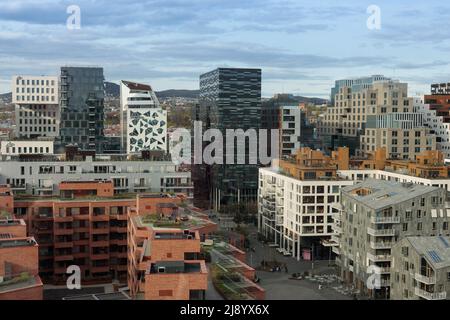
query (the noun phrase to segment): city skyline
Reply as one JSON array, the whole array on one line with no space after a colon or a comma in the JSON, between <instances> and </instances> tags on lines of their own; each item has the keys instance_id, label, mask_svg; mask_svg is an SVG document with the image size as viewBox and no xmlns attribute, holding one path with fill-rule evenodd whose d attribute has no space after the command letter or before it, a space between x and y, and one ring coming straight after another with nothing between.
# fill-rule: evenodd
<instances>
[{"instance_id":1,"label":"city skyline","mask_svg":"<svg viewBox=\"0 0 450 320\"><path fill-rule=\"evenodd\" d=\"M16 74L55 74L61 65L102 65L105 70L105 78L116 83L123 79L151 83L157 91L168 89L198 89L198 76L215 67L255 67L263 69L262 96L266 97L281 92L327 98L334 80L364 75L381 74L410 83L410 95L429 93L429 84L437 82L447 82L450 68L444 57L450 38L445 32L445 13L450 5L435 1L424 4L414 1L414 9L408 4L393 4L386 1L377 1L381 16L381 30L370 30L366 24L370 14L366 11L372 3L368 1L350 1L337 5L329 1L313 4L302 1L268 1L224 2L198 1L187 3L180 1L129 1L125 4L102 1L77 1L81 12L80 30L70 30L66 27L68 1L40 1L29 0L4 3L0 16L2 50L0 52L0 92L10 92L10 78Z\"/></svg>"}]
</instances>

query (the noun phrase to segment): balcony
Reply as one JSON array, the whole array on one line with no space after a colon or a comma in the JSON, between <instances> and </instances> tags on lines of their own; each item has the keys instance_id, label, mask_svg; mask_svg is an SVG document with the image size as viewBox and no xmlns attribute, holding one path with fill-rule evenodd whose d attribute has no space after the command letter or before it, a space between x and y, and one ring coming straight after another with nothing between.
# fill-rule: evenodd
<instances>
[{"instance_id":1,"label":"balcony","mask_svg":"<svg viewBox=\"0 0 450 320\"><path fill-rule=\"evenodd\" d=\"M108 240L102 240L98 241L95 241L91 242L91 247L109 247L110 243L110 241Z\"/></svg>"},{"instance_id":2,"label":"balcony","mask_svg":"<svg viewBox=\"0 0 450 320\"><path fill-rule=\"evenodd\" d=\"M395 236L396 232L395 233L395 229L374 229L369 227L367 228L367 232L369 235L376 236Z\"/></svg>"},{"instance_id":3,"label":"balcony","mask_svg":"<svg viewBox=\"0 0 450 320\"><path fill-rule=\"evenodd\" d=\"M110 267L108 266L92 266L90 269L91 273L103 273L108 272L110 271Z\"/></svg>"},{"instance_id":4,"label":"balcony","mask_svg":"<svg viewBox=\"0 0 450 320\"><path fill-rule=\"evenodd\" d=\"M116 233L127 233L127 227L110 227L110 232L113 233L113 232Z\"/></svg>"},{"instance_id":5,"label":"balcony","mask_svg":"<svg viewBox=\"0 0 450 320\"><path fill-rule=\"evenodd\" d=\"M390 280L382 279L380 282L380 286L383 287L390 287Z\"/></svg>"},{"instance_id":6,"label":"balcony","mask_svg":"<svg viewBox=\"0 0 450 320\"><path fill-rule=\"evenodd\" d=\"M25 191L26 189L26 185L24 184L11 184L10 186L13 191L15 190L20 191Z\"/></svg>"},{"instance_id":7,"label":"balcony","mask_svg":"<svg viewBox=\"0 0 450 320\"><path fill-rule=\"evenodd\" d=\"M332 228L334 232L334 234L342 234L343 232L342 228L339 226L335 224L332 227Z\"/></svg>"},{"instance_id":8,"label":"balcony","mask_svg":"<svg viewBox=\"0 0 450 320\"><path fill-rule=\"evenodd\" d=\"M391 261L391 255L374 255L370 253L367 253L367 258L372 261L377 262L382 262Z\"/></svg>"},{"instance_id":9,"label":"balcony","mask_svg":"<svg viewBox=\"0 0 450 320\"><path fill-rule=\"evenodd\" d=\"M393 242L377 242L371 241L370 243L370 247L373 249L388 249L392 248Z\"/></svg>"},{"instance_id":10,"label":"balcony","mask_svg":"<svg viewBox=\"0 0 450 320\"><path fill-rule=\"evenodd\" d=\"M340 251L339 247L335 246L333 247L332 248L332 252L336 254L336 255L340 255Z\"/></svg>"},{"instance_id":11,"label":"balcony","mask_svg":"<svg viewBox=\"0 0 450 320\"><path fill-rule=\"evenodd\" d=\"M93 221L109 221L110 219L111 218L107 215L93 215L91 219Z\"/></svg>"},{"instance_id":12,"label":"balcony","mask_svg":"<svg viewBox=\"0 0 450 320\"><path fill-rule=\"evenodd\" d=\"M94 228L91 230L91 234L109 234L109 227L107 228Z\"/></svg>"},{"instance_id":13,"label":"balcony","mask_svg":"<svg viewBox=\"0 0 450 320\"><path fill-rule=\"evenodd\" d=\"M91 260L109 260L110 256L109 254L105 253L101 254L92 254L90 257Z\"/></svg>"},{"instance_id":14,"label":"balcony","mask_svg":"<svg viewBox=\"0 0 450 320\"><path fill-rule=\"evenodd\" d=\"M431 293L419 288L415 288L415 295L427 300L445 300L446 298L446 292L439 292Z\"/></svg>"},{"instance_id":15,"label":"balcony","mask_svg":"<svg viewBox=\"0 0 450 320\"><path fill-rule=\"evenodd\" d=\"M342 204L338 202L335 202L331 204L331 208L335 209L339 211L342 211L343 209L343 208Z\"/></svg>"},{"instance_id":16,"label":"balcony","mask_svg":"<svg viewBox=\"0 0 450 320\"><path fill-rule=\"evenodd\" d=\"M58 242L54 243L54 245L55 250L56 249L61 248L72 248L73 246L73 242Z\"/></svg>"},{"instance_id":17,"label":"balcony","mask_svg":"<svg viewBox=\"0 0 450 320\"><path fill-rule=\"evenodd\" d=\"M88 258L89 256L89 252L80 252L76 253L73 253L73 257L74 259L81 258Z\"/></svg>"},{"instance_id":18,"label":"balcony","mask_svg":"<svg viewBox=\"0 0 450 320\"><path fill-rule=\"evenodd\" d=\"M55 222L71 222L73 221L73 217L71 216L55 216L54 219Z\"/></svg>"},{"instance_id":19,"label":"balcony","mask_svg":"<svg viewBox=\"0 0 450 320\"><path fill-rule=\"evenodd\" d=\"M376 224L396 224L400 223L400 217L371 217L371 223Z\"/></svg>"},{"instance_id":20,"label":"balcony","mask_svg":"<svg viewBox=\"0 0 450 320\"><path fill-rule=\"evenodd\" d=\"M54 234L55 236L60 235L72 235L73 233L73 229L56 229L54 230Z\"/></svg>"},{"instance_id":21,"label":"balcony","mask_svg":"<svg viewBox=\"0 0 450 320\"><path fill-rule=\"evenodd\" d=\"M110 242L110 245L127 245L127 239L112 239L108 242Z\"/></svg>"},{"instance_id":22,"label":"balcony","mask_svg":"<svg viewBox=\"0 0 450 320\"><path fill-rule=\"evenodd\" d=\"M429 285L434 284L436 284L436 280L435 276L431 277L422 275L418 273L415 273L415 277L414 275L416 281Z\"/></svg>"},{"instance_id":23,"label":"balcony","mask_svg":"<svg viewBox=\"0 0 450 320\"><path fill-rule=\"evenodd\" d=\"M60 274L66 274L67 270L67 268L65 267L55 267L54 269L54 273L55 275Z\"/></svg>"},{"instance_id":24,"label":"balcony","mask_svg":"<svg viewBox=\"0 0 450 320\"><path fill-rule=\"evenodd\" d=\"M269 204L270 205L275 203L275 197L273 196L264 196L263 198L263 202L265 202Z\"/></svg>"},{"instance_id":25,"label":"balcony","mask_svg":"<svg viewBox=\"0 0 450 320\"><path fill-rule=\"evenodd\" d=\"M54 258L55 261L72 261L74 257L72 256L74 255L55 255Z\"/></svg>"},{"instance_id":26,"label":"balcony","mask_svg":"<svg viewBox=\"0 0 450 320\"><path fill-rule=\"evenodd\" d=\"M338 212L334 212L336 213L332 213L332 218L336 221L340 221L341 219L341 214Z\"/></svg>"},{"instance_id":27,"label":"balcony","mask_svg":"<svg viewBox=\"0 0 450 320\"><path fill-rule=\"evenodd\" d=\"M340 242L340 240L339 236L338 236L334 234L330 237L332 238L330 239L331 241L339 244Z\"/></svg>"},{"instance_id":28,"label":"balcony","mask_svg":"<svg viewBox=\"0 0 450 320\"><path fill-rule=\"evenodd\" d=\"M89 239L81 239L79 240L74 240L73 243L74 246L88 246L89 244Z\"/></svg>"},{"instance_id":29,"label":"balcony","mask_svg":"<svg viewBox=\"0 0 450 320\"><path fill-rule=\"evenodd\" d=\"M90 231L89 227L76 227L74 228L73 229L74 233L89 233L89 229Z\"/></svg>"}]
</instances>

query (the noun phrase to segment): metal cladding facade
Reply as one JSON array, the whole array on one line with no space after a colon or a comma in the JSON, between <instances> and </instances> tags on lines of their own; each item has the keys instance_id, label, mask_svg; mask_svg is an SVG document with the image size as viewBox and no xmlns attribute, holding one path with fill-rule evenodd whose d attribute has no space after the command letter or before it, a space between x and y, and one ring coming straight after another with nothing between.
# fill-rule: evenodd
<instances>
[{"instance_id":1,"label":"metal cladding facade","mask_svg":"<svg viewBox=\"0 0 450 320\"><path fill-rule=\"evenodd\" d=\"M223 164L205 165L196 165L193 170L195 191L195 198L198 205L204 206L215 201L216 205L234 203L238 201L244 202L257 200L258 164L249 164L248 154L249 146L247 141L245 148L246 153L245 164L224 164L227 152L226 129L241 129L245 131L252 129L259 130L261 121L261 69L219 68L200 76L200 99L197 114L197 120L202 121L203 133L207 130L213 128L222 131L224 148L223 153L224 159ZM204 142L203 148L210 142ZM233 143L236 152L237 145Z\"/></svg>"},{"instance_id":2,"label":"metal cladding facade","mask_svg":"<svg viewBox=\"0 0 450 320\"><path fill-rule=\"evenodd\" d=\"M60 94L61 117L60 132L61 142L62 146L72 145L76 145L83 150L93 150L101 154L104 135L104 81L103 68L83 67L61 67Z\"/></svg>"}]
</instances>

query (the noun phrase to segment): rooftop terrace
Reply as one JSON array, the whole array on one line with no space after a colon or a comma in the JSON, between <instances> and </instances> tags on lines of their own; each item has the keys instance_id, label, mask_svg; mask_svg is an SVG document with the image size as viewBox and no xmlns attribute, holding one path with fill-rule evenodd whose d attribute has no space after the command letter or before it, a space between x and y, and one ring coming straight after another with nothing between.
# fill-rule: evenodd
<instances>
[{"instance_id":1,"label":"rooftop terrace","mask_svg":"<svg viewBox=\"0 0 450 320\"><path fill-rule=\"evenodd\" d=\"M160 261L158 262L151 263L147 272L147 273L152 274L167 274L188 273L200 273L204 271L202 267L201 262L196 262L174 261Z\"/></svg>"},{"instance_id":2,"label":"rooftop terrace","mask_svg":"<svg viewBox=\"0 0 450 320\"><path fill-rule=\"evenodd\" d=\"M37 243L34 238L30 237L26 238L20 238L22 239L15 238L11 238L1 239L0 242L0 249L7 248L18 247L33 246L37 245Z\"/></svg>"}]
</instances>

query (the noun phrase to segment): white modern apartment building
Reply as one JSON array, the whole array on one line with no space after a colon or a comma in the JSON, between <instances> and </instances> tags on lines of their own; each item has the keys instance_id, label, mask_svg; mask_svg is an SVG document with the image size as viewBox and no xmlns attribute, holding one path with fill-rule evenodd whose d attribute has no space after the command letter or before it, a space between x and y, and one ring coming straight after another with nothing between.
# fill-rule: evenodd
<instances>
[{"instance_id":1,"label":"white modern apartment building","mask_svg":"<svg viewBox=\"0 0 450 320\"><path fill-rule=\"evenodd\" d=\"M280 108L281 116L281 123L280 127L281 131L280 138L280 146L281 156L289 156L294 154L300 148L301 144L300 140L301 136L301 111L299 106L283 106Z\"/></svg>"},{"instance_id":2,"label":"white modern apartment building","mask_svg":"<svg viewBox=\"0 0 450 320\"><path fill-rule=\"evenodd\" d=\"M261 235L298 260L304 258L304 250L309 251L315 246L319 252L321 244L327 247L335 244L331 241L331 237L334 233L332 226L334 209L333 204L339 202L340 188L354 184L352 180L338 177L336 173L338 166L332 163L330 158L326 157L319 151L314 151L308 148L302 148L298 153L295 159L277 162L270 168L259 168L258 206L258 228Z\"/></svg>"},{"instance_id":3,"label":"white modern apartment building","mask_svg":"<svg viewBox=\"0 0 450 320\"><path fill-rule=\"evenodd\" d=\"M59 101L58 80L58 76L21 76L17 75L12 78L12 101L15 105L16 130L15 134L17 138L55 137L59 136L60 115Z\"/></svg>"},{"instance_id":4,"label":"white modern apartment building","mask_svg":"<svg viewBox=\"0 0 450 320\"><path fill-rule=\"evenodd\" d=\"M32 154L37 154L50 155L54 153L54 141L50 140L29 141L13 140L8 141L0 141L0 154L2 155L13 156L25 154L27 155Z\"/></svg>"},{"instance_id":5,"label":"white modern apartment building","mask_svg":"<svg viewBox=\"0 0 450 320\"><path fill-rule=\"evenodd\" d=\"M128 160L124 157L98 155L94 158L88 156L85 160L75 161L68 161L60 156L52 156L37 160L29 159L19 159L15 157L3 157L0 168L0 184L9 184L15 193L35 195L59 195L58 187L60 183L69 179L82 181L93 180L113 180L115 193L144 192L165 192L184 193L191 197L193 189L191 181L191 173L182 170L170 161Z\"/></svg>"},{"instance_id":6,"label":"white modern apartment building","mask_svg":"<svg viewBox=\"0 0 450 320\"><path fill-rule=\"evenodd\" d=\"M145 150L152 150L167 151L167 112L161 108L155 93L149 85L126 81L121 81L120 88L121 117L122 137L122 150L128 154L135 153Z\"/></svg>"}]
</instances>

